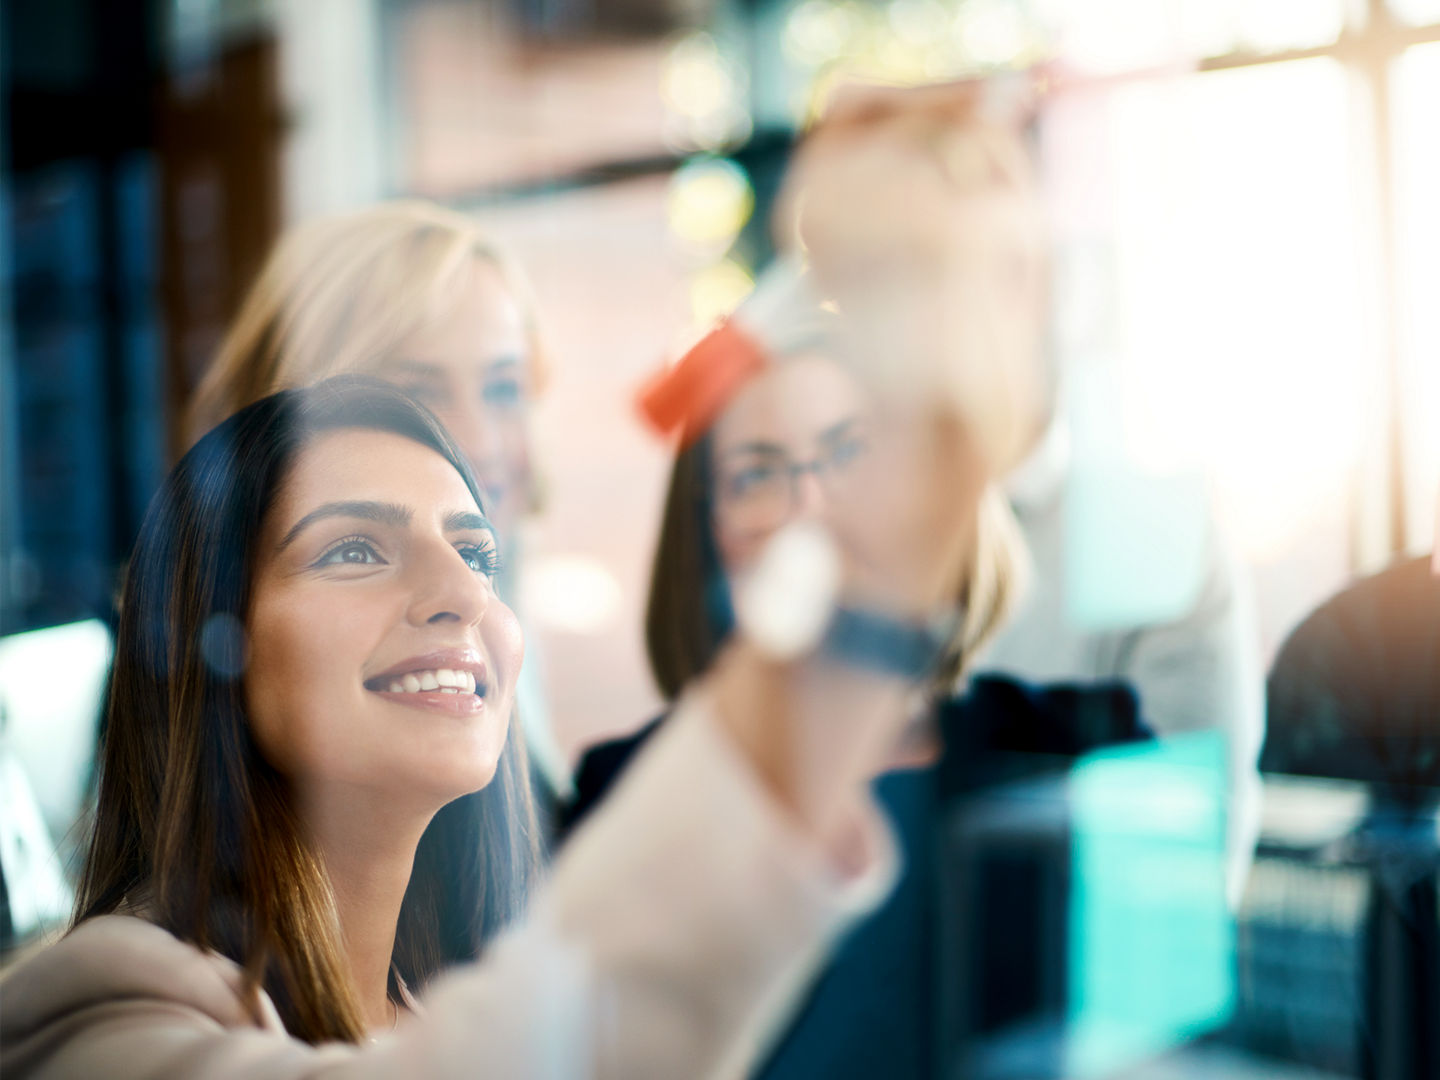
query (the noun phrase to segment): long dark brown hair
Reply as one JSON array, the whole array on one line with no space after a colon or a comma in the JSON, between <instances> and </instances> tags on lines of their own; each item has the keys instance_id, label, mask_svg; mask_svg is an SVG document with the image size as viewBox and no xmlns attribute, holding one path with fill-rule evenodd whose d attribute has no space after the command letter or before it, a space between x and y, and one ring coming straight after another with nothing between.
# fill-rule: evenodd
<instances>
[{"instance_id":1,"label":"long dark brown hair","mask_svg":"<svg viewBox=\"0 0 1440 1080\"><path fill-rule=\"evenodd\" d=\"M458 449L428 410L379 380L343 376L310 389L279 392L240 411L199 441L168 476L146 515L125 581L104 729L95 823L77 895L75 922L111 912L132 910L183 939L240 963L252 989L268 992L291 1034L310 1042L361 1039L365 1028L345 964L334 898L320 859L301 829L289 784L261 755L250 730L242 686L257 537L275 497L306 444L324 430L359 428L400 434L445 456L483 508L479 487ZM540 861L538 838L520 726L512 722L496 776L486 788L450 803L437 813L420 841L397 929L393 967L410 986L418 988L449 963L475 957L489 936L521 910Z\"/></svg>"}]
</instances>

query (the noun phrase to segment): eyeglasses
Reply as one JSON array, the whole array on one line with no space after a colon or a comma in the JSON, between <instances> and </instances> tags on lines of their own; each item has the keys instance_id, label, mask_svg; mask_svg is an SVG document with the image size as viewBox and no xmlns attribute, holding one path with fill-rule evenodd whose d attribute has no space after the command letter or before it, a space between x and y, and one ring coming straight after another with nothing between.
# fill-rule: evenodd
<instances>
[{"instance_id":1,"label":"eyeglasses","mask_svg":"<svg viewBox=\"0 0 1440 1080\"><path fill-rule=\"evenodd\" d=\"M799 485L802 476L813 475L828 499L842 496L852 489L862 471L859 467L867 456L870 446L866 436L851 432L823 446L819 456L805 461L796 461L778 447L744 447L728 452L717 461L715 469L715 510L725 516L727 524L739 530L761 532L779 528L795 513L800 502Z\"/></svg>"}]
</instances>

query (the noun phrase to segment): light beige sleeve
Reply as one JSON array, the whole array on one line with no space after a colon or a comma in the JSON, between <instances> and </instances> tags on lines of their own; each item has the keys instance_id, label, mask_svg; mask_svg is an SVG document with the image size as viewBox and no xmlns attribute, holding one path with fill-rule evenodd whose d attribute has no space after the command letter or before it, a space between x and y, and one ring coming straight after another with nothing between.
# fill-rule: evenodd
<instances>
[{"instance_id":1,"label":"light beige sleeve","mask_svg":"<svg viewBox=\"0 0 1440 1080\"><path fill-rule=\"evenodd\" d=\"M96 998L25 1029L18 970L0 983L0 1071L10 1080L88 1076L185 1080L192 1078L526 1077L670 1078L741 1075L766 1046L838 931L881 899L895 879L895 846L883 821L869 803L857 815L855 830L863 871L847 877L835 869L855 856L819 850L784 819L697 698L692 698L663 726L610 799L568 845L529 918L493 945L480 964L450 973L426 993L424 1014L372 1046L311 1048L274 1030L229 1025L222 1009L166 979L146 992ZM169 938L171 945L206 963L196 951Z\"/></svg>"}]
</instances>

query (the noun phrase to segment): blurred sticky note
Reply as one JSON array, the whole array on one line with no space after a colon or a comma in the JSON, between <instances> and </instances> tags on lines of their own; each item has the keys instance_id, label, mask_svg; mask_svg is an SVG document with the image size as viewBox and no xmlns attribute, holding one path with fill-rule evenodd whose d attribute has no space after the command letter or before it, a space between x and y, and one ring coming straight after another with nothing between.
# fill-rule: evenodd
<instances>
[{"instance_id":1,"label":"blurred sticky note","mask_svg":"<svg viewBox=\"0 0 1440 1080\"><path fill-rule=\"evenodd\" d=\"M1117 464L1077 465L1067 490L1064 511L1064 569L1066 617L1073 626L1091 632L1179 620L1196 602L1203 582L1209 525L1205 483L1200 473L1149 474Z\"/></svg>"},{"instance_id":2,"label":"blurred sticky note","mask_svg":"<svg viewBox=\"0 0 1440 1080\"><path fill-rule=\"evenodd\" d=\"M1235 994L1235 933L1224 892L1226 758L1222 734L1203 731L1158 742L1114 748L1088 755L1072 774L1072 884L1069 926L1067 1076L1098 1076L1188 1040L1223 1024L1232 1012Z\"/></svg>"}]
</instances>

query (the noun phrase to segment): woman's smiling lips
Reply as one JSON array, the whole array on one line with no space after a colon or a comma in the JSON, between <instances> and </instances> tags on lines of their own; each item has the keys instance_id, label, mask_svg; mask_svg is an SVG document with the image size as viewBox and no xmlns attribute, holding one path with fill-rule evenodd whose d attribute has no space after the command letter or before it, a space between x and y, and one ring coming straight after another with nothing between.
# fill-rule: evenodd
<instances>
[{"instance_id":1,"label":"woman's smiling lips","mask_svg":"<svg viewBox=\"0 0 1440 1080\"><path fill-rule=\"evenodd\" d=\"M471 715L483 711L489 689L484 661L475 649L464 648L439 650L412 657L390 666L380 673L364 680L365 688L399 704L442 711L456 715Z\"/></svg>"}]
</instances>

